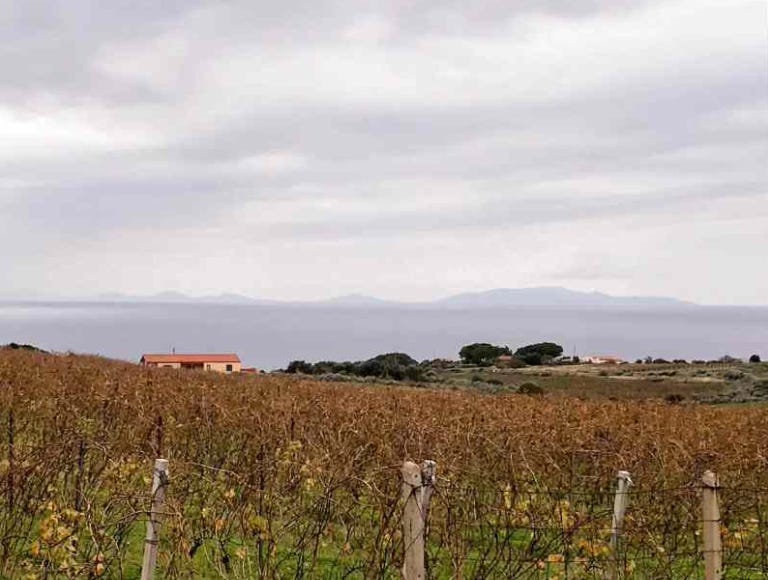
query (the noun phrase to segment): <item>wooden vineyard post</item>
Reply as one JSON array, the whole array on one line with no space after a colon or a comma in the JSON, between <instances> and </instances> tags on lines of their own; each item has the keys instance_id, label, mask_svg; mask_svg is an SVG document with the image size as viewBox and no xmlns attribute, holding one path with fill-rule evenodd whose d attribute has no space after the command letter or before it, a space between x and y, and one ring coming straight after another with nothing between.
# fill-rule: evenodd
<instances>
[{"instance_id":1,"label":"wooden vineyard post","mask_svg":"<svg viewBox=\"0 0 768 580\"><path fill-rule=\"evenodd\" d=\"M702 493L702 511L705 570L705 580L720 580L722 576L722 548L720 526L720 515L718 501L719 480L713 471L706 471L702 477L703 488Z\"/></svg>"},{"instance_id":2,"label":"wooden vineyard post","mask_svg":"<svg viewBox=\"0 0 768 580\"><path fill-rule=\"evenodd\" d=\"M15 451L14 436L15 432L14 425L14 413L12 408L8 414L8 425L7 429L8 441L8 457L7 484L7 509L10 518L12 516L14 505L14 490L15 482L14 478L15 462Z\"/></svg>"},{"instance_id":3,"label":"wooden vineyard post","mask_svg":"<svg viewBox=\"0 0 768 580\"><path fill-rule=\"evenodd\" d=\"M402 467L402 496L405 502L403 517L404 562L402 571L403 580L424 580L426 576L426 524L429 504L433 490L436 465L434 461L426 461L420 466L407 460Z\"/></svg>"},{"instance_id":4,"label":"wooden vineyard post","mask_svg":"<svg viewBox=\"0 0 768 580\"><path fill-rule=\"evenodd\" d=\"M610 546L612 561L612 565L609 577L612 580L616 580L619 576L619 571L620 565L618 554L618 547L623 527L623 522L629 498L628 493L629 487L633 484L629 472L625 471L619 471L617 477L617 487L615 496L612 523Z\"/></svg>"},{"instance_id":5,"label":"wooden vineyard post","mask_svg":"<svg viewBox=\"0 0 768 580\"><path fill-rule=\"evenodd\" d=\"M156 566L160 523L162 510L165 498L165 494L168 483L168 460L164 459L156 459L153 473L152 490L152 504L147 525L145 541L141 580L152 580L154 576Z\"/></svg>"}]
</instances>

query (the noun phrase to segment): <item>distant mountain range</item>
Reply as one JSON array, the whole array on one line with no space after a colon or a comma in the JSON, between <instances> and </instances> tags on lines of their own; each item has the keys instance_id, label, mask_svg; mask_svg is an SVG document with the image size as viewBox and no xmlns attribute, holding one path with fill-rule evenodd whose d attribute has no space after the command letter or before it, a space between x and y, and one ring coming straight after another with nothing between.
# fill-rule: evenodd
<instances>
[{"instance_id":1,"label":"distant mountain range","mask_svg":"<svg viewBox=\"0 0 768 580\"><path fill-rule=\"evenodd\" d=\"M166 292L145 296L137 296L121 294L105 294L98 297L98 301L113 302L170 303L207 303L230 304L329 306L356 308L368 308L400 306L446 308L469 308L556 307L614 307L637 308L682 307L695 305L693 303L666 297L646 297L614 296L597 292L582 292L559 287L535 287L515 289L494 289L485 291L464 293L428 302L397 302L359 294L353 294L315 301L285 301L261 299L230 293L196 297L177 292Z\"/></svg>"},{"instance_id":2,"label":"distant mountain range","mask_svg":"<svg viewBox=\"0 0 768 580\"><path fill-rule=\"evenodd\" d=\"M191 296L180 292L170 291L149 295L133 295L117 293L100 294L97 298L98 301L110 302L129 302L152 303L205 303L238 304L271 303L278 304L282 302L278 301L262 300L238 294L232 293L225 293L216 295L200 296Z\"/></svg>"},{"instance_id":3,"label":"distant mountain range","mask_svg":"<svg viewBox=\"0 0 768 580\"><path fill-rule=\"evenodd\" d=\"M485 291L460 294L448 297L435 303L446 306L474 308L479 307L501 307L550 306L585 307L589 306L600 307L606 306L637 307L676 307L694 305L674 298L658 297L615 296L597 292L581 292L559 287L538 287L518 289L496 289Z\"/></svg>"}]
</instances>

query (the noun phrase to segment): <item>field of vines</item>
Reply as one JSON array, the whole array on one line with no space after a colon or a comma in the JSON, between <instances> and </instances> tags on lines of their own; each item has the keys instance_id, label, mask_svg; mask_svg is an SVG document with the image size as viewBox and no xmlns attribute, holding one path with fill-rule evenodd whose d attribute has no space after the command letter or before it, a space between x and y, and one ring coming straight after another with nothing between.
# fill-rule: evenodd
<instances>
[{"instance_id":1,"label":"field of vines","mask_svg":"<svg viewBox=\"0 0 768 580\"><path fill-rule=\"evenodd\" d=\"M700 477L708 468L720 476L725 578L768 578L768 407L681 405L650 401L586 401L560 396L494 395L387 386L323 383L282 376L225 376L209 373L144 368L94 357L49 355L17 351L0 353L0 578L139 578L154 458L165 457L171 466L160 540L158 578L398 578L403 556L401 528L400 467L404 460L435 460L438 476L429 516L428 569L430 578L603 578L611 565L620 578L702 578ZM628 470L633 480L623 535L616 559L608 547L617 470Z\"/></svg>"}]
</instances>

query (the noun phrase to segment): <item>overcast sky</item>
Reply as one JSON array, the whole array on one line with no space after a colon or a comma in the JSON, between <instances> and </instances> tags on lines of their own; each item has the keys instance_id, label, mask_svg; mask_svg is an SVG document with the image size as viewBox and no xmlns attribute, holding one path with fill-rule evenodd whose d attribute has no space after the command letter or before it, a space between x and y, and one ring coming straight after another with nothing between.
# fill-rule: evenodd
<instances>
[{"instance_id":1,"label":"overcast sky","mask_svg":"<svg viewBox=\"0 0 768 580\"><path fill-rule=\"evenodd\" d=\"M90 1L0 0L0 297L86 296L109 292L145 294L168 290L199 294L235 292L266 298L306 299L358 292L396 299L416 300L487 288L555 285L620 294L668 295L701 302L768 304L768 17L765 0L404 0Z\"/></svg>"}]
</instances>

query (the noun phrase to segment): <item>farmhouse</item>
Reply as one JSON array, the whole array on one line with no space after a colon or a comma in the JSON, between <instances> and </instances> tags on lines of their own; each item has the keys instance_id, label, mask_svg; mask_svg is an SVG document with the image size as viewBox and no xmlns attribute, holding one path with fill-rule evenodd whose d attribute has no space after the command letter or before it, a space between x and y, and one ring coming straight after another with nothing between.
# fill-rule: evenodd
<instances>
[{"instance_id":1,"label":"farmhouse","mask_svg":"<svg viewBox=\"0 0 768 580\"><path fill-rule=\"evenodd\" d=\"M236 354L144 354L139 361L142 366L174 368L207 370L226 373L241 372L241 361Z\"/></svg>"},{"instance_id":2,"label":"farmhouse","mask_svg":"<svg viewBox=\"0 0 768 580\"><path fill-rule=\"evenodd\" d=\"M597 355L593 355L582 358L582 361L587 363L594 364L620 364L624 362L620 357L612 356Z\"/></svg>"}]
</instances>

